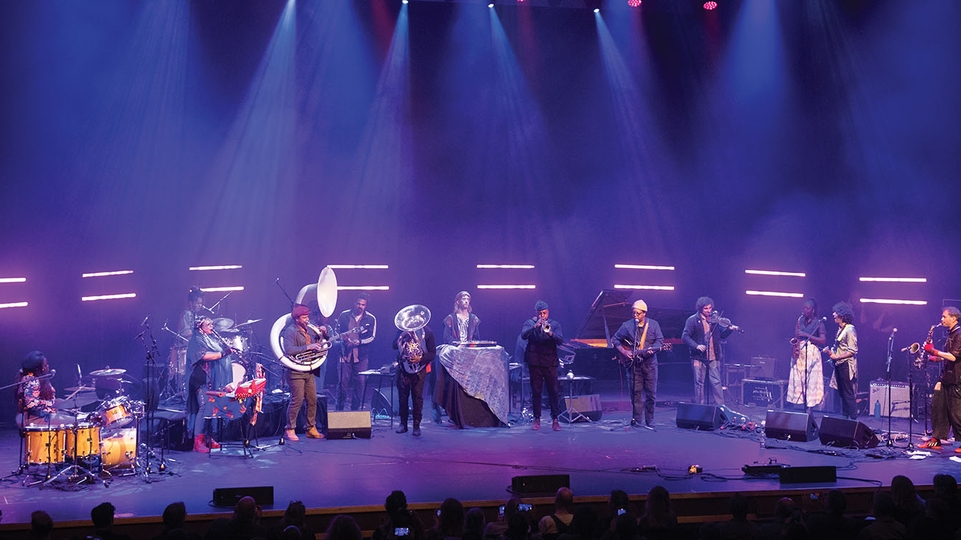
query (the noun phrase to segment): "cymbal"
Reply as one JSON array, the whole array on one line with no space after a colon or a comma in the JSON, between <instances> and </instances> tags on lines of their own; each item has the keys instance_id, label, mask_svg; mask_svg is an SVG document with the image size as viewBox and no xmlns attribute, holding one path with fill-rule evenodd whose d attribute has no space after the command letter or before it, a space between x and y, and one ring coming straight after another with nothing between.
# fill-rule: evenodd
<instances>
[{"instance_id":1,"label":"cymbal","mask_svg":"<svg viewBox=\"0 0 961 540\"><path fill-rule=\"evenodd\" d=\"M234 321L229 318L217 318L212 321L215 331L222 332L231 329L234 325Z\"/></svg>"},{"instance_id":2,"label":"cymbal","mask_svg":"<svg viewBox=\"0 0 961 540\"><path fill-rule=\"evenodd\" d=\"M256 323L261 321L263 319L254 319L252 320L248 320L242 323L236 325L234 328L239 328Z\"/></svg>"},{"instance_id":3,"label":"cymbal","mask_svg":"<svg viewBox=\"0 0 961 540\"><path fill-rule=\"evenodd\" d=\"M73 387L69 387L64 389L64 391L73 393L76 392L81 392L94 391L95 389L94 387L80 386L75 386Z\"/></svg>"},{"instance_id":4,"label":"cymbal","mask_svg":"<svg viewBox=\"0 0 961 540\"><path fill-rule=\"evenodd\" d=\"M112 369L107 369L97 370L89 373L90 376L99 377L116 377L122 375L127 371L124 369L114 368Z\"/></svg>"},{"instance_id":5,"label":"cymbal","mask_svg":"<svg viewBox=\"0 0 961 540\"><path fill-rule=\"evenodd\" d=\"M78 395L70 399L57 398L54 402L54 407L58 409L79 408L94 403L98 401L96 395Z\"/></svg>"}]
</instances>

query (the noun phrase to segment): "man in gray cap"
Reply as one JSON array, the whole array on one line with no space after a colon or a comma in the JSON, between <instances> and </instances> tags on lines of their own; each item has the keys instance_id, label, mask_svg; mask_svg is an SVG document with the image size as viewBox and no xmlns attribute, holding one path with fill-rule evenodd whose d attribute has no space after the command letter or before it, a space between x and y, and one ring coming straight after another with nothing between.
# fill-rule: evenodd
<instances>
[{"instance_id":1,"label":"man in gray cap","mask_svg":"<svg viewBox=\"0 0 961 540\"><path fill-rule=\"evenodd\" d=\"M552 430L557 431L561 430L558 418L560 413L559 400L559 385L557 375L559 361L557 346L563 343L563 336L560 324L556 321L549 318L549 305L540 299L534 308L537 315L524 323L520 337L527 342L525 357L529 369L534 420L532 429L540 430L540 418L542 407L542 392L546 381L552 420Z\"/></svg>"},{"instance_id":2,"label":"man in gray cap","mask_svg":"<svg viewBox=\"0 0 961 540\"><path fill-rule=\"evenodd\" d=\"M657 354L663 347L663 334L657 321L645 317L648 310L646 302L638 300L632 304L632 319L624 322L613 337L616 348L627 361L632 401L632 418L630 423L632 427L638 426L643 411L644 426L652 430L658 373Z\"/></svg>"}]
</instances>

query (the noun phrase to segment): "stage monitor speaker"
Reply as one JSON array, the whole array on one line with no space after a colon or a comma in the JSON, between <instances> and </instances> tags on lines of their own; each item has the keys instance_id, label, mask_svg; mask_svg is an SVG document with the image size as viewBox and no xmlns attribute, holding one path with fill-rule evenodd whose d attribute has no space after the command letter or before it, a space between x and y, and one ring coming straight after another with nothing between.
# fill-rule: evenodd
<instances>
[{"instance_id":1,"label":"stage monitor speaker","mask_svg":"<svg viewBox=\"0 0 961 540\"><path fill-rule=\"evenodd\" d=\"M676 422L677 427L687 429L710 430L715 430L727 422L728 420L724 412L717 406L686 403L679 403L677 411Z\"/></svg>"},{"instance_id":2,"label":"stage monitor speaker","mask_svg":"<svg viewBox=\"0 0 961 540\"><path fill-rule=\"evenodd\" d=\"M328 412L327 425L327 439L342 439L371 438L371 419L369 411L352 411L350 412Z\"/></svg>"},{"instance_id":3,"label":"stage monitor speaker","mask_svg":"<svg viewBox=\"0 0 961 540\"><path fill-rule=\"evenodd\" d=\"M512 477L512 483L511 490L515 493L530 494L534 493L545 494L553 494L562 487L570 487L570 476L565 474L560 475L541 475L519 476Z\"/></svg>"},{"instance_id":4,"label":"stage monitor speaker","mask_svg":"<svg viewBox=\"0 0 961 540\"><path fill-rule=\"evenodd\" d=\"M258 505L265 506L272 505L274 501L274 490L273 486L259 486L253 487L217 488L213 490L213 505L219 507L229 507L233 508L242 497L249 496L253 497Z\"/></svg>"},{"instance_id":5,"label":"stage monitor speaker","mask_svg":"<svg viewBox=\"0 0 961 540\"><path fill-rule=\"evenodd\" d=\"M800 467L783 467L779 472L779 479L781 484L812 483L833 483L837 481L836 466L802 466Z\"/></svg>"},{"instance_id":6,"label":"stage monitor speaker","mask_svg":"<svg viewBox=\"0 0 961 540\"><path fill-rule=\"evenodd\" d=\"M578 417L578 413L591 421L599 421L602 416L602 408L599 394L588 394L586 395L574 396L572 401L569 396L564 396L564 402L565 410L572 410L571 414L574 418L574 423L587 421ZM566 412L562 414L561 421L568 421Z\"/></svg>"},{"instance_id":7,"label":"stage monitor speaker","mask_svg":"<svg viewBox=\"0 0 961 540\"><path fill-rule=\"evenodd\" d=\"M784 440L805 441L810 441L817 438L818 427L812 414L797 412L784 412L768 410L766 415L765 432L766 437Z\"/></svg>"},{"instance_id":8,"label":"stage monitor speaker","mask_svg":"<svg viewBox=\"0 0 961 540\"><path fill-rule=\"evenodd\" d=\"M855 420L825 416L822 420L819 435L820 441L823 445L847 448L855 448L862 449L877 447L880 441L875 433L866 425Z\"/></svg>"},{"instance_id":9,"label":"stage monitor speaker","mask_svg":"<svg viewBox=\"0 0 961 540\"><path fill-rule=\"evenodd\" d=\"M910 410L910 393L908 383L902 382L892 381L890 390L891 394L891 404L888 403L888 381L878 379L870 382L870 397L869 404L872 412L877 404L879 407L881 416L885 417L889 416L903 418L908 418Z\"/></svg>"}]
</instances>

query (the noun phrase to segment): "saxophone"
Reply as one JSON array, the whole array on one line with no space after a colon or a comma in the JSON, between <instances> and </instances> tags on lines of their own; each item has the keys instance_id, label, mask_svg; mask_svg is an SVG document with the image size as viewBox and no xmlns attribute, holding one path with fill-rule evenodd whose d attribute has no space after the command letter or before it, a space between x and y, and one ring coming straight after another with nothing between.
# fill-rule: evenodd
<instances>
[{"instance_id":1,"label":"saxophone","mask_svg":"<svg viewBox=\"0 0 961 540\"><path fill-rule=\"evenodd\" d=\"M908 348L910 354L914 355L914 364L917 369L923 369L925 365L926 356L923 352L923 347L916 342ZM924 344L926 345L933 342L933 335L934 329L941 325L939 324L931 325Z\"/></svg>"}]
</instances>

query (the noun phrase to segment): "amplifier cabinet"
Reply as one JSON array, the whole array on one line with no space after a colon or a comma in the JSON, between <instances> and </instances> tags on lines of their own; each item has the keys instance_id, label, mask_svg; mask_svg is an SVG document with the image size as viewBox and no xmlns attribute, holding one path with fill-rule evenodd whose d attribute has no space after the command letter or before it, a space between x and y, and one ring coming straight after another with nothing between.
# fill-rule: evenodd
<instances>
[{"instance_id":1,"label":"amplifier cabinet","mask_svg":"<svg viewBox=\"0 0 961 540\"><path fill-rule=\"evenodd\" d=\"M888 382L884 380L878 379L870 382L870 402L868 410L868 414L873 414L875 409L875 405L879 403L881 416L885 417L889 416L897 418L908 418L910 409L909 385L905 382L891 381L891 401L890 406L888 400Z\"/></svg>"},{"instance_id":2,"label":"amplifier cabinet","mask_svg":"<svg viewBox=\"0 0 961 540\"><path fill-rule=\"evenodd\" d=\"M783 380L769 380L743 379L742 389L741 403L747 405L780 408L784 408L787 381Z\"/></svg>"}]
</instances>

